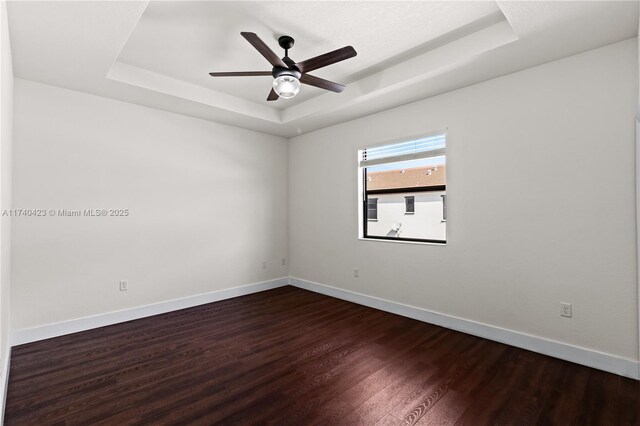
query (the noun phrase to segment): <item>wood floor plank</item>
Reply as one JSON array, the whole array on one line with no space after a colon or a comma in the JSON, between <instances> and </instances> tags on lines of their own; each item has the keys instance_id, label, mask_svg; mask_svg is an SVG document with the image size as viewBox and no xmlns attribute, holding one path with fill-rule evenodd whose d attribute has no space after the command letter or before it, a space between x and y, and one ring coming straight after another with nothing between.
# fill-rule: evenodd
<instances>
[{"instance_id":1,"label":"wood floor plank","mask_svg":"<svg viewBox=\"0 0 640 426\"><path fill-rule=\"evenodd\" d=\"M433 330L423 334L418 338L413 338L414 347L406 346L411 349L404 352L397 350L398 357L401 357L402 362L388 362L386 365L338 395L339 398L354 407L358 407L386 386L400 378L411 368L419 362L424 356L425 344L429 343L434 336L439 330Z\"/></svg>"},{"instance_id":2,"label":"wood floor plank","mask_svg":"<svg viewBox=\"0 0 640 426\"><path fill-rule=\"evenodd\" d=\"M455 424L472 402L470 398L463 394L450 390L449 392L438 401L431 410L430 410L415 423L416 426L445 426Z\"/></svg>"},{"instance_id":3,"label":"wood floor plank","mask_svg":"<svg viewBox=\"0 0 640 426\"><path fill-rule=\"evenodd\" d=\"M348 417L350 424L367 425L375 424L388 415L395 417L390 411L399 405L405 406L407 401L413 400L413 397L437 370L436 367L421 361L413 366L389 385L385 387L354 410Z\"/></svg>"},{"instance_id":4,"label":"wood floor plank","mask_svg":"<svg viewBox=\"0 0 640 426\"><path fill-rule=\"evenodd\" d=\"M462 352L456 356L449 356L440 362L438 371L435 375L431 376L429 381L424 383L403 402L392 409L391 414L403 420L405 424L410 425L416 424L442 398L448 393L453 383L460 379L467 377L474 366L479 363L482 358L480 355L484 352L485 340L466 335L462 345L451 348L456 352Z\"/></svg>"},{"instance_id":5,"label":"wood floor plank","mask_svg":"<svg viewBox=\"0 0 640 426\"><path fill-rule=\"evenodd\" d=\"M6 425L118 425L122 424L195 425L229 424L316 425L476 425L495 424L584 425L636 425L640 423L640 385L635 381L351 303L292 287L281 288L20 346L13 347L5 416Z\"/></svg>"},{"instance_id":6,"label":"wood floor plank","mask_svg":"<svg viewBox=\"0 0 640 426\"><path fill-rule=\"evenodd\" d=\"M386 415L376 423L375 422L375 426L399 426L403 424L403 422L399 419L398 419L391 415Z\"/></svg>"}]
</instances>

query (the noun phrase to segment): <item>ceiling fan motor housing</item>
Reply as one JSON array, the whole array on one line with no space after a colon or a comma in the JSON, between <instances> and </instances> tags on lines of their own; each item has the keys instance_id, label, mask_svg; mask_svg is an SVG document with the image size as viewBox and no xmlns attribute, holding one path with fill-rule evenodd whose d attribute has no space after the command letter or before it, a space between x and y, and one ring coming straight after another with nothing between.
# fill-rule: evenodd
<instances>
[{"instance_id":1,"label":"ceiling fan motor housing","mask_svg":"<svg viewBox=\"0 0 640 426\"><path fill-rule=\"evenodd\" d=\"M301 78L302 74L301 72L295 69L279 67L274 67L272 73L273 77L276 78L286 75L294 77L297 79Z\"/></svg>"},{"instance_id":2,"label":"ceiling fan motor housing","mask_svg":"<svg viewBox=\"0 0 640 426\"><path fill-rule=\"evenodd\" d=\"M277 78L281 76L286 75L292 76L298 79L300 79L302 75L302 74L296 67L292 65L291 68L278 67L274 67L272 71L273 78Z\"/></svg>"}]
</instances>

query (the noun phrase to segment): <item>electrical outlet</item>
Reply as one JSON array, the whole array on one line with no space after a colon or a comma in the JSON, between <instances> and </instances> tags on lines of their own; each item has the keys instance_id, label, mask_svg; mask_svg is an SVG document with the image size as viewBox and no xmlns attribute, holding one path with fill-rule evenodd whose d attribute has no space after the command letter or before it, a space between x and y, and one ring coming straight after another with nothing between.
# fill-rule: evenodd
<instances>
[{"instance_id":1,"label":"electrical outlet","mask_svg":"<svg viewBox=\"0 0 640 426\"><path fill-rule=\"evenodd\" d=\"M120 280L119 283L119 290L122 291L127 291L128 287L128 281L126 280Z\"/></svg>"},{"instance_id":2,"label":"electrical outlet","mask_svg":"<svg viewBox=\"0 0 640 426\"><path fill-rule=\"evenodd\" d=\"M561 303L561 316L572 318L572 304L570 303Z\"/></svg>"},{"instance_id":3,"label":"electrical outlet","mask_svg":"<svg viewBox=\"0 0 640 426\"><path fill-rule=\"evenodd\" d=\"M268 262L264 261L262 263L262 269L267 269L267 263Z\"/></svg>"},{"instance_id":4,"label":"electrical outlet","mask_svg":"<svg viewBox=\"0 0 640 426\"><path fill-rule=\"evenodd\" d=\"M359 277L359 270L358 268L354 268L354 277Z\"/></svg>"},{"instance_id":5,"label":"electrical outlet","mask_svg":"<svg viewBox=\"0 0 640 426\"><path fill-rule=\"evenodd\" d=\"M285 266L286 264L286 258L282 258L281 263L282 266Z\"/></svg>"}]
</instances>

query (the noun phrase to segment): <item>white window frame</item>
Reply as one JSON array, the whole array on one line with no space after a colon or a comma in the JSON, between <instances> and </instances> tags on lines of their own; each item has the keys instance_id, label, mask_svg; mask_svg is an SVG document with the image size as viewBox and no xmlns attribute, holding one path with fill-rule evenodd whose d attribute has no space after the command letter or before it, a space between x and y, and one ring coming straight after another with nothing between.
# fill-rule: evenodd
<instances>
[{"instance_id":1,"label":"white window frame","mask_svg":"<svg viewBox=\"0 0 640 426\"><path fill-rule=\"evenodd\" d=\"M366 235L366 222L378 220L368 220L368 212L365 204L367 199L365 191L367 183L366 168L375 165L388 163L391 161L373 162L369 162L363 166L362 161L362 154L364 150L382 146L412 141L422 139L441 134L446 136L445 148L431 151L430 157L446 155L446 149L450 143L450 138L447 127L446 129L420 134L415 136L395 139L389 141L372 144L367 144L367 146L358 150L358 194L358 218L359 216L358 236L359 240L366 241L391 242L400 243L446 246L447 240L418 239L410 238L392 238L377 236ZM401 156L393 157L395 162L404 161L426 157L415 156L410 154L409 156ZM441 221L446 223L446 217ZM414 202L414 213L415 211L415 200ZM405 206L405 214L412 214L406 212ZM443 189L446 191L446 184Z\"/></svg>"}]
</instances>

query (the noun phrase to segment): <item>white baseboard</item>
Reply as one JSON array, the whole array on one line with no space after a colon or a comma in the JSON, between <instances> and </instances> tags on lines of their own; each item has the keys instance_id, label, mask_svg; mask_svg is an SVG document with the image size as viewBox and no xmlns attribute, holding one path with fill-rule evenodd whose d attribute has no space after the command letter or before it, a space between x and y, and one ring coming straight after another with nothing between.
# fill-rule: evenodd
<instances>
[{"instance_id":1,"label":"white baseboard","mask_svg":"<svg viewBox=\"0 0 640 426\"><path fill-rule=\"evenodd\" d=\"M10 345L14 346L64 335L119 323L200 305L263 291L287 285L289 280L285 277L272 280L196 295L133 308L86 317L15 331L10 334Z\"/></svg>"},{"instance_id":2,"label":"white baseboard","mask_svg":"<svg viewBox=\"0 0 640 426\"><path fill-rule=\"evenodd\" d=\"M495 341L631 378L640 379L639 364L636 360L623 358L589 349L472 321L346 290L293 277L276 279L148 305L26 329L14 331L10 336L10 345L13 346L124 322L231 298L267 290L290 284L294 286L377 309ZM2 367L2 391L6 394L10 357L10 352Z\"/></svg>"},{"instance_id":3,"label":"white baseboard","mask_svg":"<svg viewBox=\"0 0 640 426\"><path fill-rule=\"evenodd\" d=\"M4 425L4 417L6 402L8 385L9 381L10 364L11 356L11 345L7 349L5 358L2 367L0 382L0 391L2 394L0 404L0 425Z\"/></svg>"},{"instance_id":4,"label":"white baseboard","mask_svg":"<svg viewBox=\"0 0 640 426\"><path fill-rule=\"evenodd\" d=\"M623 358L589 349L518 332L447 315L412 306L399 303L297 278L290 277L290 284L297 287L348 301L425 322L517 347L561 359L627 377L639 379L639 363L631 359Z\"/></svg>"}]
</instances>

